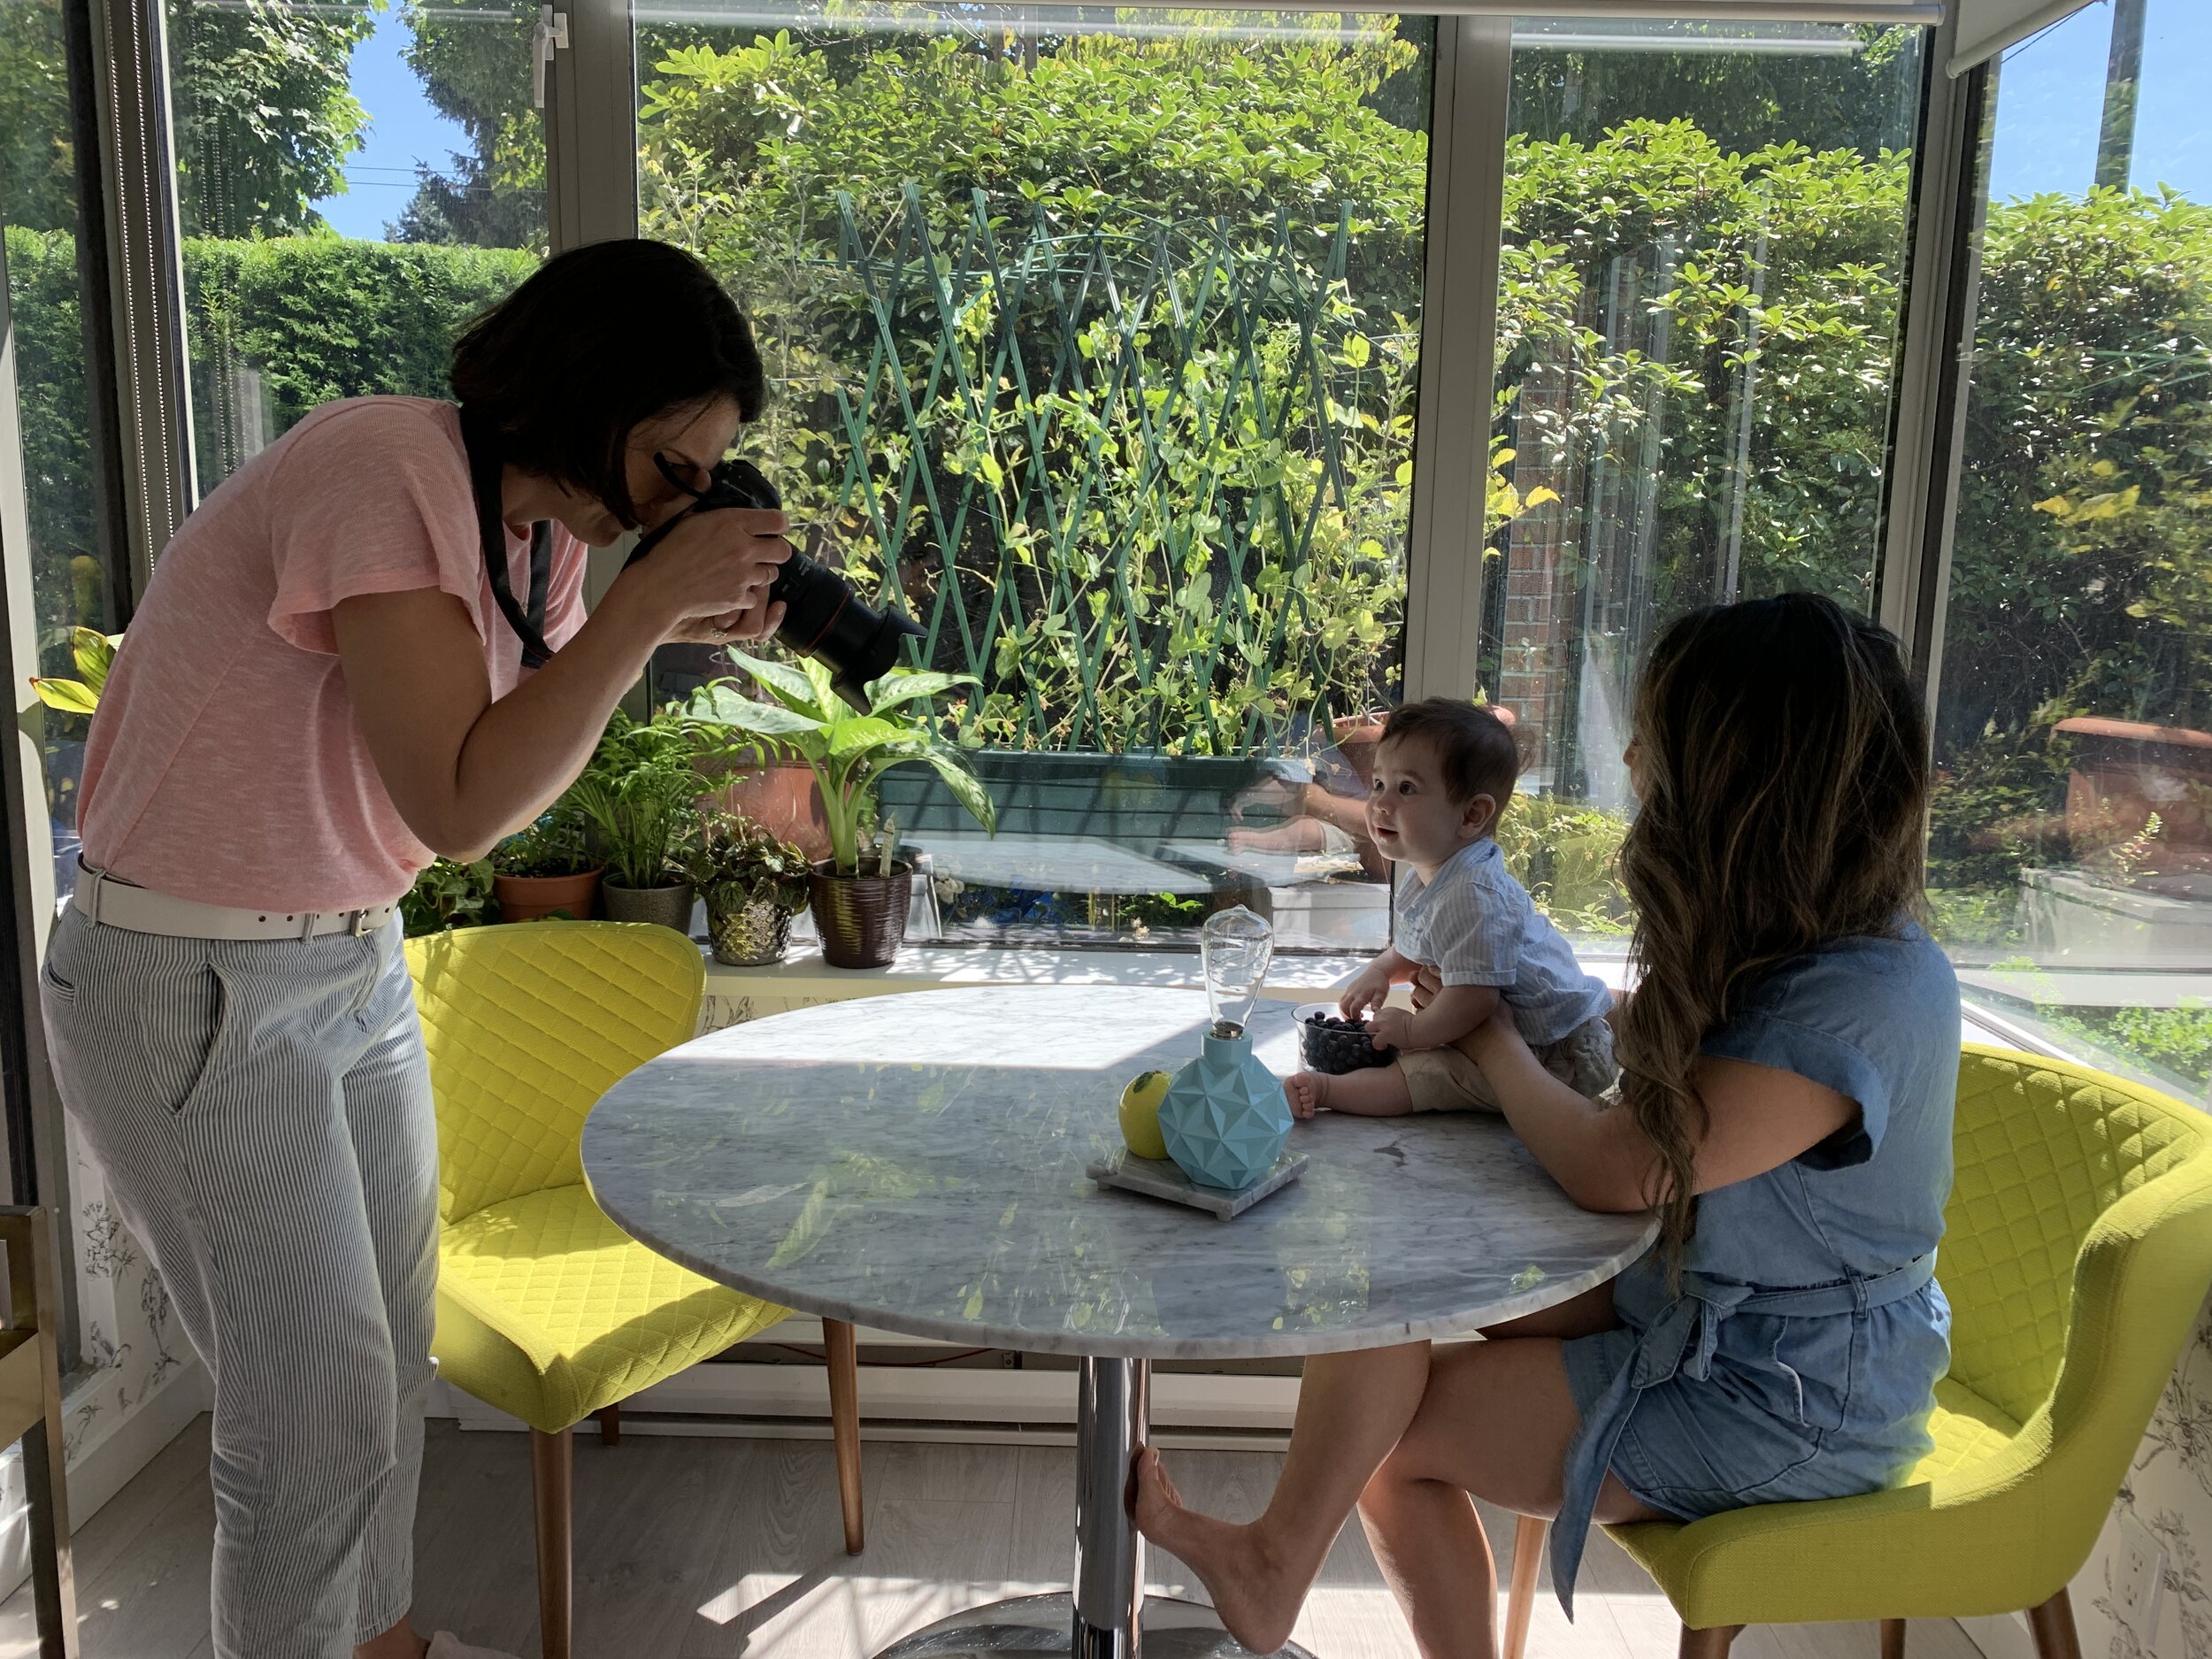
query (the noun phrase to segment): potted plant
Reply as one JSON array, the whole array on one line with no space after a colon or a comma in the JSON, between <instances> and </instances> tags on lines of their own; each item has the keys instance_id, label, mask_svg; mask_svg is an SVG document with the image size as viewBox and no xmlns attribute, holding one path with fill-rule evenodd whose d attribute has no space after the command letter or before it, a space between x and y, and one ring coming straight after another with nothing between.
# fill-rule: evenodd
<instances>
[{"instance_id":1,"label":"potted plant","mask_svg":"<svg viewBox=\"0 0 2212 1659\"><path fill-rule=\"evenodd\" d=\"M503 923L518 923L557 915L572 920L589 918L603 871L589 852L587 820L565 795L536 822L503 841L493 850L494 889Z\"/></svg>"},{"instance_id":2,"label":"potted plant","mask_svg":"<svg viewBox=\"0 0 2212 1659\"><path fill-rule=\"evenodd\" d=\"M403 930L410 938L441 933L451 928L482 925L497 919L493 865L488 859L464 864L441 857L419 872L412 888L400 900Z\"/></svg>"},{"instance_id":3,"label":"potted plant","mask_svg":"<svg viewBox=\"0 0 2212 1659\"><path fill-rule=\"evenodd\" d=\"M703 741L719 743L726 752L757 747L795 756L810 766L820 791L833 856L815 865L810 879L810 903L828 964L851 968L880 967L893 960L902 941L912 891L913 868L895 859L896 831L876 833L876 789L880 774L889 766L916 761L933 766L964 808L989 832L995 832L995 806L962 751L939 740L924 713L932 699L955 685L976 683L972 677L898 669L867 686L868 711L855 711L836 695L828 671L810 658L790 666L732 651L730 655L774 701L755 702L734 681L718 681L695 693L688 708Z\"/></svg>"},{"instance_id":4,"label":"potted plant","mask_svg":"<svg viewBox=\"0 0 2212 1659\"><path fill-rule=\"evenodd\" d=\"M729 965L765 965L780 961L787 953L791 919L809 903L810 863L799 847L747 818L717 813L705 818L690 853L690 872L707 909L709 936L716 961Z\"/></svg>"},{"instance_id":5,"label":"potted plant","mask_svg":"<svg viewBox=\"0 0 2212 1659\"><path fill-rule=\"evenodd\" d=\"M618 921L653 923L687 933L694 902L694 885L680 859L697 825L696 802L704 785L692 761L698 743L694 729L671 716L640 723L618 709L613 714L591 761L565 796L595 832L608 866L600 887L607 918Z\"/></svg>"}]
</instances>

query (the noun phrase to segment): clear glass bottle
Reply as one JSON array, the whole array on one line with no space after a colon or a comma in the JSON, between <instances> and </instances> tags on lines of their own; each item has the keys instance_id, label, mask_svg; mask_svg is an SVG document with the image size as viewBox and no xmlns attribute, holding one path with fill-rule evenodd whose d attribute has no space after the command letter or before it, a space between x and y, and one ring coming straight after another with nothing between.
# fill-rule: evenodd
<instances>
[{"instance_id":1,"label":"clear glass bottle","mask_svg":"<svg viewBox=\"0 0 2212 1659\"><path fill-rule=\"evenodd\" d=\"M1241 1035L1249 1021L1271 964L1274 945L1273 929L1268 921L1248 909L1240 906L1210 916L1202 926L1200 949L1213 1021L1212 1035L1229 1039Z\"/></svg>"}]
</instances>

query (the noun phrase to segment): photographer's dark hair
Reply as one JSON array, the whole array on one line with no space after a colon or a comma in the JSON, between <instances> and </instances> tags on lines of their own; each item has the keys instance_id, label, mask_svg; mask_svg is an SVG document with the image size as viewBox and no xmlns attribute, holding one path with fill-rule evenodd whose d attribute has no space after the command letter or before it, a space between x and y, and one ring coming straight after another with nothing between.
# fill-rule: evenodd
<instances>
[{"instance_id":1,"label":"photographer's dark hair","mask_svg":"<svg viewBox=\"0 0 2212 1659\"><path fill-rule=\"evenodd\" d=\"M641 423L727 396L748 423L758 417L766 397L765 374L748 321L706 267L685 250L648 240L594 243L557 255L465 330L454 346L449 384L459 403L499 435L503 459L596 497L627 527L638 527L624 473L630 433Z\"/></svg>"},{"instance_id":2,"label":"photographer's dark hair","mask_svg":"<svg viewBox=\"0 0 2212 1659\"><path fill-rule=\"evenodd\" d=\"M1620 852L1620 875L1638 917L1631 949L1641 980L1618 1021L1623 1104L1660 1154L1658 1206L1671 1264L1678 1265L1694 1222L1694 1153L1706 1118L1693 1077L1706 1038L1740 1014L1747 993L1770 970L1823 944L1852 936L1892 935L1924 909L1923 836L1928 787L1928 739L1918 691L1894 636L1820 596L1799 593L1693 611L1664 633L1643 672L1633 718L1647 793Z\"/></svg>"},{"instance_id":3,"label":"photographer's dark hair","mask_svg":"<svg viewBox=\"0 0 2212 1659\"><path fill-rule=\"evenodd\" d=\"M1511 795L1522 766L1515 733L1491 709L1462 700L1438 697L1402 705L1392 711L1385 725L1381 741L1411 738L1428 743L1438 760L1448 796L1453 805L1462 806L1479 795L1489 795L1501 816Z\"/></svg>"}]
</instances>

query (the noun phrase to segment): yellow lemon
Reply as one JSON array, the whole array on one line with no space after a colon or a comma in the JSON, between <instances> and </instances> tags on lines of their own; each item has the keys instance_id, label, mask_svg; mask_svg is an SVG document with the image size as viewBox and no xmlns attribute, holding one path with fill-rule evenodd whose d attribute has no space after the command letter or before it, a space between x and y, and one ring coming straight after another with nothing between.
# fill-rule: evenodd
<instances>
[{"instance_id":1,"label":"yellow lemon","mask_svg":"<svg viewBox=\"0 0 2212 1659\"><path fill-rule=\"evenodd\" d=\"M1163 1161L1169 1156L1158 1124L1158 1110L1172 1081L1171 1073L1155 1070L1138 1076L1125 1087L1120 1098L1118 1114L1121 1131L1127 1148L1135 1156Z\"/></svg>"}]
</instances>

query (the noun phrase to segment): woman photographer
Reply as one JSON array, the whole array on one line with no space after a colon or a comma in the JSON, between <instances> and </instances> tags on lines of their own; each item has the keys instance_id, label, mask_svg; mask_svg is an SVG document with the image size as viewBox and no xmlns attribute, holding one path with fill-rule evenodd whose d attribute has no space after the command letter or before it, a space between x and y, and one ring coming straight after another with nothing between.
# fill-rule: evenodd
<instances>
[{"instance_id":1,"label":"woman photographer","mask_svg":"<svg viewBox=\"0 0 2212 1659\"><path fill-rule=\"evenodd\" d=\"M88 743L81 810L84 870L42 973L46 1019L59 1085L213 1379L213 1652L223 1659L422 1659L426 1645L411 1628L411 1547L436 1273L436 1141L428 1079L395 905L434 854L471 861L542 812L581 770L614 704L664 641L759 639L781 619L768 591L788 552L782 514L728 510L691 518L618 578L587 620L581 602L587 549L674 517L763 403L764 374L746 321L699 262L671 247L636 242L595 245L555 257L460 337L450 376L459 403L376 396L319 408L218 488L171 541L113 666ZM443 1659L480 1653L442 1632L427 1650ZM524 636L536 633L550 657L526 668Z\"/></svg>"}]
</instances>

